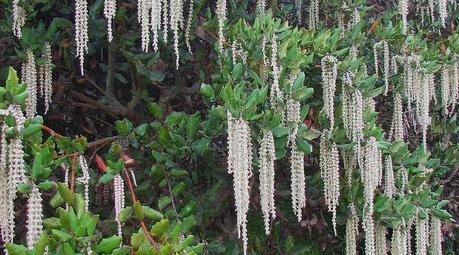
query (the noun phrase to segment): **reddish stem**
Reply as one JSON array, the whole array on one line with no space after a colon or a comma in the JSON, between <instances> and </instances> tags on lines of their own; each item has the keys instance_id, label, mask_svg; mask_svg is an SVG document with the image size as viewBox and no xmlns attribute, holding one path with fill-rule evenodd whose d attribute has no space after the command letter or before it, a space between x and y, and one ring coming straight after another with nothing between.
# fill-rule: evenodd
<instances>
[{"instance_id":1,"label":"reddish stem","mask_svg":"<svg viewBox=\"0 0 459 255\"><path fill-rule=\"evenodd\" d=\"M49 135L57 138L58 139L62 139L63 137L62 135L56 132L50 128L44 125L41 125L43 130L49 134Z\"/></svg>"},{"instance_id":2,"label":"reddish stem","mask_svg":"<svg viewBox=\"0 0 459 255\"><path fill-rule=\"evenodd\" d=\"M126 179L127 185L128 183L128 188L131 195L131 200L132 198L133 203L135 203L138 201L135 194L131 180L129 174L126 169L123 169ZM139 220L141 226L145 234L154 248L158 248L156 243L150 233L144 221L143 220Z\"/></svg>"},{"instance_id":3,"label":"reddish stem","mask_svg":"<svg viewBox=\"0 0 459 255\"><path fill-rule=\"evenodd\" d=\"M72 160L71 174L70 183L70 191L73 192L74 190L75 174L75 167L76 163L77 155L73 155Z\"/></svg>"}]
</instances>

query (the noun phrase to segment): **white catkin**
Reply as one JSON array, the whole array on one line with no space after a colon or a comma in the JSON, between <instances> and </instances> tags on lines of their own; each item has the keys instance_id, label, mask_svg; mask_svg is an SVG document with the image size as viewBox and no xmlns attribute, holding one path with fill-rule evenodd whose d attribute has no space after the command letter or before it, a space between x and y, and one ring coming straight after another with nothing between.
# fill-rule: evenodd
<instances>
[{"instance_id":1,"label":"white catkin","mask_svg":"<svg viewBox=\"0 0 459 255\"><path fill-rule=\"evenodd\" d=\"M8 146L6 137L4 133L8 130L8 126L5 124L2 125L1 140L0 163L0 194L6 194L0 197L0 204L2 205L0 208L0 230L2 241L6 241L6 236L9 236L8 229L9 231L8 222L8 218L12 209L9 205L9 197L7 194L9 193L8 186L7 171L8 173Z\"/></svg>"},{"instance_id":2,"label":"white catkin","mask_svg":"<svg viewBox=\"0 0 459 255\"><path fill-rule=\"evenodd\" d=\"M173 33L174 41L174 48L176 60L176 68L178 71L180 57L179 54L179 33L178 35L180 21L183 17L183 4L182 0L171 0L170 3L170 26Z\"/></svg>"},{"instance_id":3,"label":"white catkin","mask_svg":"<svg viewBox=\"0 0 459 255\"><path fill-rule=\"evenodd\" d=\"M113 20L115 16L116 12L116 0L105 0L104 3L104 16L107 20L107 25L108 41L111 42L113 38L112 31L112 26Z\"/></svg>"},{"instance_id":4,"label":"white catkin","mask_svg":"<svg viewBox=\"0 0 459 255\"><path fill-rule=\"evenodd\" d=\"M364 187L365 206L370 214L373 214L373 208L374 194L376 189L378 185L381 181L382 165L381 160L381 153L378 148L376 140L374 137L370 137L367 141L365 148L365 153L364 168L362 174L362 180Z\"/></svg>"},{"instance_id":5,"label":"white catkin","mask_svg":"<svg viewBox=\"0 0 459 255\"><path fill-rule=\"evenodd\" d=\"M272 42L272 46L271 63L273 78L272 84L270 90L269 98L270 100L271 106L276 112L281 114L281 118L283 121L284 117L284 112L282 108L282 103L284 99L284 95L280 87L279 78L280 80L280 75L281 71L277 62L278 46L277 36L273 34Z\"/></svg>"},{"instance_id":6,"label":"white catkin","mask_svg":"<svg viewBox=\"0 0 459 255\"><path fill-rule=\"evenodd\" d=\"M224 25L226 20L227 10L227 0L217 0L217 13L219 30L218 34L219 38L219 47L220 53L222 53L225 39L224 36Z\"/></svg>"},{"instance_id":7,"label":"white catkin","mask_svg":"<svg viewBox=\"0 0 459 255\"><path fill-rule=\"evenodd\" d=\"M302 22L302 6L303 0L295 0L295 6L297 13L296 11L297 16L297 20L298 24L301 24Z\"/></svg>"},{"instance_id":8,"label":"white catkin","mask_svg":"<svg viewBox=\"0 0 459 255\"><path fill-rule=\"evenodd\" d=\"M353 204L352 204L348 207L350 207L350 211L351 213L347 220L346 225L346 255L357 255L357 239L359 232L359 218L356 212L356 210Z\"/></svg>"},{"instance_id":9,"label":"white catkin","mask_svg":"<svg viewBox=\"0 0 459 255\"><path fill-rule=\"evenodd\" d=\"M13 30L13 34L19 38L23 37L22 36L22 27L24 26L26 18L26 13L23 7L19 5L20 0L13 0L13 14L12 12L13 20L12 26Z\"/></svg>"},{"instance_id":10,"label":"white catkin","mask_svg":"<svg viewBox=\"0 0 459 255\"><path fill-rule=\"evenodd\" d=\"M244 255L247 255L247 246L248 242L247 235L247 213L249 208L250 194L249 180L252 174L252 162L253 154L252 150L251 131L247 122L241 118L235 119L228 111L228 173L233 174L233 183L236 206L238 237L243 239L243 245Z\"/></svg>"},{"instance_id":11,"label":"white catkin","mask_svg":"<svg viewBox=\"0 0 459 255\"><path fill-rule=\"evenodd\" d=\"M403 105L400 93L396 92L394 98L394 107L392 120L391 129L391 136L394 141L404 141L405 137L404 136L404 132L403 111Z\"/></svg>"},{"instance_id":12,"label":"white catkin","mask_svg":"<svg viewBox=\"0 0 459 255\"><path fill-rule=\"evenodd\" d=\"M441 71L441 101L443 106L443 110L445 115L448 115L448 108L450 100L450 88L451 90L450 81L450 71L449 66L445 65L444 65Z\"/></svg>"},{"instance_id":13,"label":"white catkin","mask_svg":"<svg viewBox=\"0 0 459 255\"><path fill-rule=\"evenodd\" d=\"M419 114L418 118L420 122L422 130L422 143L425 149L426 145L428 126L431 124L430 109L431 94L429 93L431 85L434 81L434 74L427 74L422 76L420 84L420 89L419 93L420 93L418 101L419 101L418 106L419 104L418 114Z\"/></svg>"},{"instance_id":14,"label":"white catkin","mask_svg":"<svg viewBox=\"0 0 459 255\"><path fill-rule=\"evenodd\" d=\"M82 176L80 179L80 180L84 186L84 197L85 207L86 211L89 211L89 184L90 180L89 169L87 163L87 162L84 156L80 155L79 158L79 165L82 172Z\"/></svg>"},{"instance_id":15,"label":"white catkin","mask_svg":"<svg viewBox=\"0 0 459 255\"><path fill-rule=\"evenodd\" d=\"M400 14L402 17L402 31L405 36L408 32L408 22L407 18L409 10L409 0L399 0L399 10Z\"/></svg>"},{"instance_id":16,"label":"white catkin","mask_svg":"<svg viewBox=\"0 0 459 255\"><path fill-rule=\"evenodd\" d=\"M425 219L420 219L419 216L416 220L416 255L427 255L427 252L429 244L429 216Z\"/></svg>"},{"instance_id":17,"label":"white catkin","mask_svg":"<svg viewBox=\"0 0 459 255\"><path fill-rule=\"evenodd\" d=\"M386 240L387 230L383 225L379 224L376 225L375 236L375 250L376 254L381 255L387 255L388 251L387 250L387 242Z\"/></svg>"},{"instance_id":18,"label":"white catkin","mask_svg":"<svg viewBox=\"0 0 459 255\"><path fill-rule=\"evenodd\" d=\"M26 101L26 114L27 118L31 118L35 117L37 110L37 71L36 67L34 54L31 49L26 49L27 60L23 67L23 75L22 80L26 83L28 95Z\"/></svg>"},{"instance_id":19,"label":"white catkin","mask_svg":"<svg viewBox=\"0 0 459 255\"><path fill-rule=\"evenodd\" d=\"M89 39L88 34L88 7L87 0L76 0L75 9L75 39L77 48L76 51L76 57L79 58L81 75L84 75L84 57L88 50L88 43Z\"/></svg>"},{"instance_id":20,"label":"white catkin","mask_svg":"<svg viewBox=\"0 0 459 255\"><path fill-rule=\"evenodd\" d=\"M451 78L451 83L450 94L451 92L450 98L451 110L451 114L453 113L457 103L459 99L459 61L458 59L457 62L451 66L452 77Z\"/></svg>"},{"instance_id":21,"label":"white catkin","mask_svg":"<svg viewBox=\"0 0 459 255\"><path fill-rule=\"evenodd\" d=\"M353 179L353 173L354 169L356 166L356 162L355 158L354 153L355 152L351 151L342 150L341 153L343 160L343 164L347 181L347 185L348 187L352 187Z\"/></svg>"},{"instance_id":22,"label":"white catkin","mask_svg":"<svg viewBox=\"0 0 459 255\"><path fill-rule=\"evenodd\" d=\"M372 213L368 212L364 212L363 220L362 221L362 225L364 230L365 236L365 255L376 255L375 238L375 226L374 219Z\"/></svg>"},{"instance_id":23,"label":"white catkin","mask_svg":"<svg viewBox=\"0 0 459 255\"><path fill-rule=\"evenodd\" d=\"M361 92L357 89L353 92L352 99L352 142L356 143L356 145L354 149L355 150L357 159L358 159L359 165L361 165L361 143L363 140L363 130L364 126L363 117L363 100Z\"/></svg>"},{"instance_id":24,"label":"white catkin","mask_svg":"<svg viewBox=\"0 0 459 255\"><path fill-rule=\"evenodd\" d=\"M343 125L346 132L346 135L349 140L352 140L352 130L353 112L353 108L351 95L347 90L343 88L341 97L342 105L342 115Z\"/></svg>"},{"instance_id":25,"label":"white catkin","mask_svg":"<svg viewBox=\"0 0 459 255\"><path fill-rule=\"evenodd\" d=\"M189 0L188 14L187 19L187 24L185 34L185 39L188 50L191 55L192 53L192 48L190 42L190 34L191 30L192 22L194 7L194 0Z\"/></svg>"},{"instance_id":26,"label":"white catkin","mask_svg":"<svg viewBox=\"0 0 459 255\"><path fill-rule=\"evenodd\" d=\"M433 255L442 255L442 231L441 229L442 225L441 220L437 217L433 216L431 220L430 229L430 254Z\"/></svg>"},{"instance_id":27,"label":"white catkin","mask_svg":"<svg viewBox=\"0 0 459 255\"><path fill-rule=\"evenodd\" d=\"M258 0L257 3L257 10L260 14L264 14L266 9L267 3L266 5L266 0Z\"/></svg>"},{"instance_id":28,"label":"white catkin","mask_svg":"<svg viewBox=\"0 0 459 255\"><path fill-rule=\"evenodd\" d=\"M42 199L40 191L35 184L33 184L29 196L27 203L27 233L26 237L27 243L27 247L32 250L34 246L38 240L43 231L43 212Z\"/></svg>"},{"instance_id":29,"label":"white catkin","mask_svg":"<svg viewBox=\"0 0 459 255\"><path fill-rule=\"evenodd\" d=\"M52 101L52 94L53 90L52 85L52 67L53 69L52 56L51 47L49 43L47 42L46 41L43 50L43 57L46 61L46 63L40 66L39 67L39 81L40 93L43 98L44 98L45 114L48 112L50 104Z\"/></svg>"},{"instance_id":30,"label":"white catkin","mask_svg":"<svg viewBox=\"0 0 459 255\"><path fill-rule=\"evenodd\" d=\"M337 59L331 55L327 55L321 59L321 63L322 73L322 77L324 105L323 110L326 114L330 123L330 126L333 130L334 124L334 100L336 88L337 70Z\"/></svg>"},{"instance_id":31,"label":"white catkin","mask_svg":"<svg viewBox=\"0 0 459 255\"><path fill-rule=\"evenodd\" d=\"M276 217L274 193L275 191L274 182L275 172L274 168L275 154L274 139L273 135L271 131L266 131L262 139L260 148L259 152L260 168L260 190L261 206L264 218L265 228L265 232L268 236L270 232L270 220Z\"/></svg>"},{"instance_id":32,"label":"white catkin","mask_svg":"<svg viewBox=\"0 0 459 255\"><path fill-rule=\"evenodd\" d=\"M388 42L384 41L383 46L383 55L384 65L383 63L384 68L384 72L385 90L384 94L386 97L389 89L389 85L390 67L390 54Z\"/></svg>"},{"instance_id":33,"label":"white catkin","mask_svg":"<svg viewBox=\"0 0 459 255\"><path fill-rule=\"evenodd\" d=\"M446 22L448 17L448 9L447 11L448 0L438 0L438 2L439 8L438 6L440 20L442 25L445 29L446 26Z\"/></svg>"},{"instance_id":34,"label":"white catkin","mask_svg":"<svg viewBox=\"0 0 459 255\"><path fill-rule=\"evenodd\" d=\"M408 254L407 243L407 238L406 231L401 224L400 226L393 230L391 242L391 255L406 255Z\"/></svg>"},{"instance_id":35,"label":"white catkin","mask_svg":"<svg viewBox=\"0 0 459 255\"><path fill-rule=\"evenodd\" d=\"M314 30L318 28L319 24L319 0L311 0L309 8L309 28L310 30Z\"/></svg>"},{"instance_id":36,"label":"white catkin","mask_svg":"<svg viewBox=\"0 0 459 255\"><path fill-rule=\"evenodd\" d=\"M113 183L114 187L114 191L115 217L115 221L117 222L118 232L118 236L122 236L122 223L120 222L119 215L122 209L124 208L125 204L124 182L120 174L116 174L118 175L115 175Z\"/></svg>"},{"instance_id":37,"label":"white catkin","mask_svg":"<svg viewBox=\"0 0 459 255\"><path fill-rule=\"evenodd\" d=\"M141 37L142 51L147 52L149 48L150 40L150 32L149 34L150 26L150 17L151 1L145 0L138 0L137 6L138 18L141 28Z\"/></svg>"},{"instance_id":38,"label":"white catkin","mask_svg":"<svg viewBox=\"0 0 459 255\"><path fill-rule=\"evenodd\" d=\"M395 195L396 191L394 174L393 167L392 159L390 155L387 155L385 159L385 174L384 191L384 195L390 198L391 198Z\"/></svg>"},{"instance_id":39,"label":"white catkin","mask_svg":"<svg viewBox=\"0 0 459 255\"><path fill-rule=\"evenodd\" d=\"M304 153L299 149L296 143L296 139L298 128L298 124L300 121L300 112L301 106L299 102L290 98L287 102L287 122L296 124L295 126L289 135L288 142L290 144L291 152L290 162L291 174L291 186L292 206L294 213L300 223L302 219L302 209L306 206L305 189L304 157Z\"/></svg>"},{"instance_id":40,"label":"white catkin","mask_svg":"<svg viewBox=\"0 0 459 255\"><path fill-rule=\"evenodd\" d=\"M327 204L328 210L332 215L332 222L334 230L336 236L336 209L338 205L339 201L340 192L339 177L339 156L336 144L329 141L331 135L329 130L325 130L321 137L320 144L320 160L319 165L322 179L324 183L324 193L325 203Z\"/></svg>"},{"instance_id":41,"label":"white catkin","mask_svg":"<svg viewBox=\"0 0 459 255\"><path fill-rule=\"evenodd\" d=\"M162 16L161 15L163 34L163 39L164 43L167 43L168 41L168 27L169 12L168 8L169 8L168 4L168 0L161 0Z\"/></svg>"},{"instance_id":42,"label":"white catkin","mask_svg":"<svg viewBox=\"0 0 459 255\"><path fill-rule=\"evenodd\" d=\"M153 0L150 2L151 6L151 19L150 21L151 29L153 36L153 48L155 52L157 52L159 48L158 44L159 38L159 33L161 29L161 0Z\"/></svg>"},{"instance_id":43,"label":"white catkin","mask_svg":"<svg viewBox=\"0 0 459 255\"><path fill-rule=\"evenodd\" d=\"M25 175L25 166L23 146L21 136L17 136L11 140L8 146L8 174L7 183L8 195L8 200L6 205L7 209L7 217L5 220L4 228L2 230L2 237L4 242L13 242L15 225L14 199L15 200L17 196L16 192L19 185L26 183L27 179ZM18 132L21 132L24 127L25 118L19 105L10 105L7 111L16 121L16 128Z\"/></svg>"}]
</instances>

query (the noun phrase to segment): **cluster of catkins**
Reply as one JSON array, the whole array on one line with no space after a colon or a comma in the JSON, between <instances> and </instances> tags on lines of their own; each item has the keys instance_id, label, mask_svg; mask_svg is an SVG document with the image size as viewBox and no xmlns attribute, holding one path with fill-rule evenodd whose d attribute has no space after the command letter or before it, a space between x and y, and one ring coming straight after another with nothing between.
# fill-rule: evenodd
<instances>
[{"instance_id":1,"label":"cluster of catkins","mask_svg":"<svg viewBox=\"0 0 459 255\"><path fill-rule=\"evenodd\" d=\"M114 188L114 194L115 214L115 221L117 222L118 234L120 236L122 236L122 224L120 221L119 216L121 212L125 205L125 204L124 182L120 174L116 174L114 178L113 184Z\"/></svg>"},{"instance_id":2,"label":"cluster of catkins","mask_svg":"<svg viewBox=\"0 0 459 255\"><path fill-rule=\"evenodd\" d=\"M7 140L6 134L10 128L4 123L2 123L0 162L0 192L3 194L0 200L1 205L0 212L0 222L1 238L4 243L8 243L12 242L15 234L15 222L14 201L17 196L17 189L20 185L28 183L25 173L24 153L21 134ZM28 231L26 236L28 248L32 247L38 239L42 232L42 202L41 194L38 188L32 182L32 187L27 204L28 211L27 218L27 227ZM7 110L1 110L0 115L3 117L12 116L16 123L15 129L20 133L23 128L26 119L19 105L10 105Z\"/></svg>"},{"instance_id":3,"label":"cluster of catkins","mask_svg":"<svg viewBox=\"0 0 459 255\"><path fill-rule=\"evenodd\" d=\"M44 44L42 56L46 62L42 65L38 65L38 73L34 54L31 49L26 49L26 54L27 58L22 67L22 73L21 77L22 81L26 84L28 95L26 99L26 114L27 118L31 118L35 117L37 110L37 106L38 92L44 99L45 113L49 110L49 106L51 102L52 94L52 70L53 66L52 61L51 48L50 44L47 42Z\"/></svg>"},{"instance_id":4,"label":"cluster of catkins","mask_svg":"<svg viewBox=\"0 0 459 255\"><path fill-rule=\"evenodd\" d=\"M436 1L432 0L421 0L415 5L421 16L422 24L425 20L424 13L430 13L430 17L432 22L434 22L436 17L435 10L438 10L438 16L442 26L445 28L447 24L448 14L448 1L456 8L458 2L454 0L450 1L446 0L440 0ZM408 18L410 2L409 0L398 0L399 8L399 12L402 17L403 33L406 34L409 32Z\"/></svg>"}]
</instances>

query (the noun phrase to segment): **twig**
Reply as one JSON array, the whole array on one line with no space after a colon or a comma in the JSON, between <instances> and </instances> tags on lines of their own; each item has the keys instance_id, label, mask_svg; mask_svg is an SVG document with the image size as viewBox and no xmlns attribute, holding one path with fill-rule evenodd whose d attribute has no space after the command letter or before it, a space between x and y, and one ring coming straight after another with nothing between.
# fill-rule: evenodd
<instances>
[{"instance_id":1,"label":"twig","mask_svg":"<svg viewBox=\"0 0 459 255\"><path fill-rule=\"evenodd\" d=\"M138 201L135 194L131 180L129 174L126 169L123 169L126 179L128 186L129 191L131 195L131 200L135 203ZM143 220L139 220L141 226L145 234L154 248L158 248L157 244L154 240L149 231L146 225Z\"/></svg>"},{"instance_id":2,"label":"twig","mask_svg":"<svg viewBox=\"0 0 459 255\"><path fill-rule=\"evenodd\" d=\"M104 138L88 143L86 147L89 148L97 147L104 144L113 142L114 141L119 137L117 136L114 136L110 137Z\"/></svg>"},{"instance_id":3,"label":"twig","mask_svg":"<svg viewBox=\"0 0 459 255\"><path fill-rule=\"evenodd\" d=\"M73 192L74 190L75 174L75 170L77 155L74 155L72 159L71 175L70 180L70 191Z\"/></svg>"},{"instance_id":4,"label":"twig","mask_svg":"<svg viewBox=\"0 0 459 255\"><path fill-rule=\"evenodd\" d=\"M56 132L50 128L44 125L41 125L42 129L49 134L49 135L54 137L58 139L62 139L63 137L62 135Z\"/></svg>"}]
</instances>

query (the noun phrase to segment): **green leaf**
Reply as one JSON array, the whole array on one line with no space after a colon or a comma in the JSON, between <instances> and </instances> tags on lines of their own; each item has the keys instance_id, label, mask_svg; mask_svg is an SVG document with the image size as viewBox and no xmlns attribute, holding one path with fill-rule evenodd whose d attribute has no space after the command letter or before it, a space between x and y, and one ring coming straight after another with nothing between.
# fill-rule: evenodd
<instances>
[{"instance_id":1,"label":"green leaf","mask_svg":"<svg viewBox=\"0 0 459 255\"><path fill-rule=\"evenodd\" d=\"M106 173L100 177L99 182L101 184L106 184L111 183L114 179L115 175L108 173Z\"/></svg>"},{"instance_id":2,"label":"green leaf","mask_svg":"<svg viewBox=\"0 0 459 255\"><path fill-rule=\"evenodd\" d=\"M305 76L304 72L300 72L300 73L295 80L291 89L291 91L295 91L301 88L303 88L305 77Z\"/></svg>"},{"instance_id":3,"label":"green leaf","mask_svg":"<svg viewBox=\"0 0 459 255\"><path fill-rule=\"evenodd\" d=\"M273 136L276 137L284 137L288 135L290 130L288 127L279 127L272 129Z\"/></svg>"},{"instance_id":4,"label":"green leaf","mask_svg":"<svg viewBox=\"0 0 459 255\"><path fill-rule=\"evenodd\" d=\"M170 203L171 205L171 198L168 196L164 196L160 198L158 202L158 208L161 210L168 206Z\"/></svg>"},{"instance_id":5,"label":"green leaf","mask_svg":"<svg viewBox=\"0 0 459 255\"><path fill-rule=\"evenodd\" d=\"M60 241L65 242L69 241L72 237L71 235L67 233L56 229L52 229L51 232L52 236Z\"/></svg>"},{"instance_id":6,"label":"green leaf","mask_svg":"<svg viewBox=\"0 0 459 255\"><path fill-rule=\"evenodd\" d=\"M187 136L189 140L190 140L194 139L199 128L200 120L200 118L199 113L196 114L189 117L188 118L186 128Z\"/></svg>"},{"instance_id":7,"label":"green leaf","mask_svg":"<svg viewBox=\"0 0 459 255\"><path fill-rule=\"evenodd\" d=\"M52 208L56 208L64 204L65 202L61 195L59 194L61 193L56 193L50 201L50 206L51 204Z\"/></svg>"},{"instance_id":8,"label":"green leaf","mask_svg":"<svg viewBox=\"0 0 459 255\"><path fill-rule=\"evenodd\" d=\"M146 134L148 126L148 124L144 123L140 125L135 129L136 134L142 137Z\"/></svg>"},{"instance_id":9,"label":"green leaf","mask_svg":"<svg viewBox=\"0 0 459 255\"><path fill-rule=\"evenodd\" d=\"M67 186L66 184L62 183L58 183L58 191L60 195L63 199L64 201L70 205L72 205L74 201L73 193L70 190Z\"/></svg>"},{"instance_id":10,"label":"green leaf","mask_svg":"<svg viewBox=\"0 0 459 255\"><path fill-rule=\"evenodd\" d=\"M30 124L21 131L21 132L24 137L32 136L31 135L40 131L41 131L42 127L42 125L40 124Z\"/></svg>"},{"instance_id":11,"label":"green leaf","mask_svg":"<svg viewBox=\"0 0 459 255\"><path fill-rule=\"evenodd\" d=\"M134 212L133 208L129 206L122 209L119 215L118 219L119 219L121 223L125 223L126 222L133 216Z\"/></svg>"},{"instance_id":12,"label":"green leaf","mask_svg":"<svg viewBox=\"0 0 459 255\"><path fill-rule=\"evenodd\" d=\"M36 255L43 255L45 252L47 246L49 242L49 238L46 232L45 232L41 234L39 238L35 244L33 251L33 254Z\"/></svg>"},{"instance_id":13,"label":"green leaf","mask_svg":"<svg viewBox=\"0 0 459 255\"><path fill-rule=\"evenodd\" d=\"M182 232L187 232L196 224L196 220L194 216L195 215L191 215L187 217L186 216L183 220L182 227Z\"/></svg>"},{"instance_id":14,"label":"green leaf","mask_svg":"<svg viewBox=\"0 0 459 255\"><path fill-rule=\"evenodd\" d=\"M87 234L90 236L92 236L93 235L96 228L99 217L99 215L92 215L88 221L86 225L87 230Z\"/></svg>"},{"instance_id":15,"label":"green leaf","mask_svg":"<svg viewBox=\"0 0 459 255\"><path fill-rule=\"evenodd\" d=\"M47 180L42 182L37 185L39 189L46 191L48 191L52 189L57 187L57 183L53 181L49 181Z\"/></svg>"},{"instance_id":16,"label":"green leaf","mask_svg":"<svg viewBox=\"0 0 459 255\"><path fill-rule=\"evenodd\" d=\"M151 231L150 231L153 236L158 237L164 234L167 230L169 226L169 220L167 219L163 219L161 220L152 226Z\"/></svg>"},{"instance_id":17,"label":"green leaf","mask_svg":"<svg viewBox=\"0 0 459 255\"><path fill-rule=\"evenodd\" d=\"M149 102L147 106L147 108L150 114L152 114L153 117L157 118L161 118L162 114L162 110L160 105L154 102Z\"/></svg>"},{"instance_id":18,"label":"green leaf","mask_svg":"<svg viewBox=\"0 0 459 255\"><path fill-rule=\"evenodd\" d=\"M436 208L433 208L432 211L433 215L437 217L441 220L450 220L452 219L452 215L445 210Z\"/></svg>"},{"instance_id":19,"label":"green leaf","mask_svg":"<svg viewBox=\"0 0 459 255\"><path fill-rule=\"evenodd\" d=\"M23 183L18 186L17 191L24 194L28 194L31 190L32 189L31 184L27 183Z\"/></svg>"},{"instance_id":20,"label":"green leaf","mask_svg":"<svg viewBox=\"0 0 459 255\"><path fill-rule=\"evenodd\" d=\"M200 88L200 92L203 97L210 99L214 99L215 97L215 92L212 86L207 84L203 83Z\"/></svg>"},{"instance_id":21,"label":"green leaf","mask_svg":"<svg viewBox=\"0 0 459 255\"><path fill-rule=\"evenodd\" d=\"M160 212L147 206L143 206L143 210L145 214L145 217L153 221L158 221L164 218L164 215Z\"/></svg>"},{"instance_id":22,"label":"green leaf","mask_svg":"<svg viewBox=\"0 0 459 255\"><path fill-rule=\"evenodd\" d=\"M297 101L302 101L307 99L311 97L314 93L314 89L313 88L309 88L303 87L302 88L295 90L292 94L292 98Z\"/></svg>"},{"instance_id":23,"label":"green leaf","mask_svg":"<svg viewBox=\"0 0 459 255\"><path fill-rule=\"evenodd\" d=\"M174 186L174 188L172 190L172 196L176 197L177 196L181 194L185 188L186 186L184 182L181 182Z\"/></svg>"},{"instance_id":24,"label":"green leaf","mask_svg":"<svg viewBox=\"0 0 459 255\"><path fill-rule=\"evenodd\" d=\"M43 220L43 225L48 229L59 229L63 226L62 225L59 218L55 217L51 217Z\"/></svg>"},{"instance_id":25,"label":"green leaf","mask_svg":"<svg viewBox=\"0 0 459 255\"><path fill-rule=\"evenodd\" d=\"M233 80L239 80L239 79L242 75L244 71L244 67L242 63L237 63L234 67L232 71L232 76Z\"/></svg>"},{"instance_id":26,"label":"green leaf","mask_svg":"<svg viewBox=\"0 0 459 255\"><path fill-rule=\"evenodd\" d=\"M102 239L102 241L96 246L95 251L98 253L111 253L112 251L120 246L122 239L120 236L111 236L113 237Z\"/></svg>"},{"instance_id":27,"label":"green leaf","mask_svg":"<svg viewBox=\"0 0 459 255\"><path fill-rule=\"evenodd\" d=\"M8 252L8 254L15 255L27 255L29 254L29 250L25 247L24 246L11 243L7 243L9 244L6 244L6 248Z\"/></svg>"},{"instance_id":28,"label":"green leaf","mask_svg":"<svg viewBox=\"0 0 459 255\"><path fill-rule=\"evenodd\" d=\"M313 149L311 144L308 143L308 142L301 138L297 137L296 139L296 143L299 149L305 154L309 154L311 153Z\"/></svg>"},{"instance_id":29,"label":"green leaf","mask_svg":"<svg viewBox=\"0 0 459 255\"><path fill-rule=\"evenodd\" d=\"M18 85L19 81L16 70L13 69L15 68L9 67L8 76L6 83L6 88L9 93L13 95L16 95L16 86Z\"/></svg>"},{"instance_id":30,"label":"green leaf","mask_svg":"<svg viewBox=\"0 0 459 255\"><path fill-rule=\"evenodd\" d=\"M145 215L143 209L143 208L139 201L136 201L133 206L134 212L135 214L137 219L139 220L143 220Z\"/></svg>"},{"instance_id":31,"label":"green leaf","mask_svg":"<svg viewBox=\"0 0 459 255\"><path fill-rule=\"evenodd\" d=\"M37 180L38 177L41 176L42 170L41 172L42 168L41 154L37 152L35 155L32 167L32 178L33 180Z\"/></svg>"}]
</instances>

